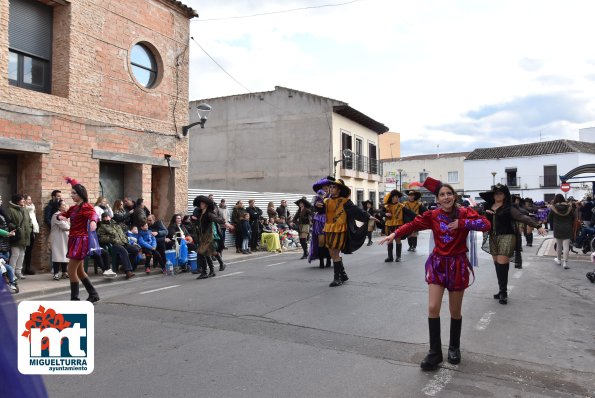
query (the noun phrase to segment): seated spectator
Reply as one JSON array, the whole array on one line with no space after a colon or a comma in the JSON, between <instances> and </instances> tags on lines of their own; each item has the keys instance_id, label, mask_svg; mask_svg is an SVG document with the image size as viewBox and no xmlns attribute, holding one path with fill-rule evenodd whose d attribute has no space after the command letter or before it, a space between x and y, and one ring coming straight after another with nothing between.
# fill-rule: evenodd
<instances>
[{"instance_id":1,"label":"seated spectator","mask_svg":"<svg viewBox=\"0 0 595 398\"><path fill-rule=\"evenodd\" d=\"M157 242L157 250L164 259L165 257L166 244L171 240L168 237L168 231L164 224L160 219L159 221L153 213L147 217L147 222L150 230L152 234L155 238Z\"/></svg>"},{"instance_id":2,"label":"seated spectator","mask_svg":"<svg viewBox=\"0 0 595 398\"><path fill-rule=\"evenodd\" d=\"M171 219L168 227L168 231L167 236L172 242L169 246L171 248L175 248L174 244L176 241L176 239L185 239L189 251L196 251L196 245L192 236L189 231L189 227L192 228L191 215L183 216L180 214L174 214Z\"/></svg>"},{"instance_id":3,"label":"seated spectator","mask_svg":"<svg viewBox=\"0 0 595 398\"><path fill-rule=\"evenodd\" d=\"M95 211L99 218L101 219L102 213L106 212L111 216L109 217L113 217L114 213L110 207L108 202L106 198L101 196L97 200L94 206Z\"/></svg>"},{"instance_id":4,"label":"seated spectator","mask_svg":"<svg viewBox=\"0 0 595 398\"><path fill-rule=\"evenodd\" d=\"M55 213L52 215L50 223L51 227L49 239L54 280L68 279L67 267L68 259L66 255L68 250L68 242L70 226L70 222L69 219L59 220L58 217L61 213L66 212L68 208L66 202L60 199Z\"/></svg>"},{"instance_id":5,"label":"seated spectator","mask_svg":"<svg viewBox=\"0 0 595 398\"><path fill-rule=\"evenodd\" d=\"M132 264L135 263L139 252L139 248L129 244L128 239L116 222L112 220L108 213L104 212L102 215L102 219L99 227L97 231L99 242L103 247L109 247L109 250L117 256L118 261L118 265L122 265L123 269L126 274L126 279L129 279L135 276Z\"/></svg>"},{"instance_id":6,"label":"seated spectator","mask_svg":"<svg viewBox=\"0 0 595 398\"><path fill-rule=\"evenodd\" d=\"M141 247L142 252L145 254L145 272L150 275L150 261L152 257L158 262L163 272L165 273L165 260L159 253L156 249L157 243L155 238L149 230L148 228L148 224L145 222L141 227L138 233L137 238L138 243Z\"/></svg>"},{"instance_id":7,"label":"seated spectator","mask_svg":"<svg viewBox=\"0 0 595 398\"><path fill-rule=\"evenodd\" d=\"M282 216L278 218L277 227L280 231L284 231L288 229L289 229L289 225L286 222L286 220L284 216Z\"/></svg>"},{"instance_id":8,"label":"seated spectator","mask_svg":"<svg viewBox=\"0 0 595 398\"><path fill-rule=\"evenodd\" d=\"M129 227L131 218L132 210L127 210L125 209L123 201L118 199L114 203L112 212L113 212L112 218L122 229L123 233L127 233Z\"/></svg>"},{"instance_id":9,"label":"seated spectator","mask_svg":"<svg viewBox=\"0 0 595 398\"><path fill-rule=\"evenodd\" d=\"M138 198L136 202L136 206L131 216L132 220L132 224L140 228L141 228L143 224L147 223L147 218L150 213L149 209L145 205L143 198Z\"/></svg>"},{"instance_id":10,"label":"seated spectator","mask_svg":"<svg viewBox=\"0 0 595 398\"><path fill-rule=\"evenodd\" d=\"M8 258L8 252L2 252L0 255L0 266L3 270L1 272L7 283L11 293L18 293L19 291L17 283L17 279L15 275L14 270L7 262ZM0 239L7 239L11 236L13 236L17 233L14 231L8 231L0 228Z\"/></svg>"},{"instance_id":11,"label":"seated spectator","mask_svg":"<svg viewBox=\"0 0 595 398\"><path fill-rule=\"evenodd\" d=\"M281 246L280 237L277 231L277 228L275 224L273 219L271 218L268 223L264 223L263 226L261 238L261 247L266 247L267 251L272 252L281 252Z\"/></svg>"}]
</instances>

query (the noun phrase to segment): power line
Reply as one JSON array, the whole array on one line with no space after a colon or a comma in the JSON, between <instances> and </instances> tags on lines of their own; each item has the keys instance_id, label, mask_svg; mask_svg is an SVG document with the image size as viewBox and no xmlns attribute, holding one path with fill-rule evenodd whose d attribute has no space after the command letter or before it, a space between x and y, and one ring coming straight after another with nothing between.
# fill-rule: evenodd
<instances>
[{"instance_id":1,"label":"power line","mask_svg":"<svg viewBox=\"0 0 595 398\"><path fill-rule=\"evenodd\" d=\"M204 19L194 19L190 22L194 22L196 21L201 22L216 21L236 19L242 19L256 17L272 15L286 13L311 9L315 9L331 7L335 7L347 5L358 2L364 0L352 0L347 2L332 4L326 4L315 6L311 6L292 9L276 11L261 13L239 16L227 17L216 18Z\"/></svg>"}]
</instances>

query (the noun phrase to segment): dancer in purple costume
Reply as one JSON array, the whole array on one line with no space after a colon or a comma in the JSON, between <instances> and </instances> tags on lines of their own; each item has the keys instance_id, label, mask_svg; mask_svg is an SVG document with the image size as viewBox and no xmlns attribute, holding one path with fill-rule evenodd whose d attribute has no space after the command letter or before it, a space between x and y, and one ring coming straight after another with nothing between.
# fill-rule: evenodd
<instances>
[{"instance_id":1,"label":"dancer in purple costume","mask_svg":"<svg viewBox=\"0 0 595 398\"><path fill-rule=\"evenodd\" d=\"M315 211L313 218L312 232L308 258L309 263L316 259L319 259L319 268L325 268L325 258L326 260L326 267L331 267L331 260L329 250L324 245L324 234L323 229L326 222L326 213L316 213ZM316 194L313 199L312 204L314 207L318 203L322 203L328 195L330 183L335 179L329 176L319 180L313 185L313 189Z\"/></svg>"}]
</instances>

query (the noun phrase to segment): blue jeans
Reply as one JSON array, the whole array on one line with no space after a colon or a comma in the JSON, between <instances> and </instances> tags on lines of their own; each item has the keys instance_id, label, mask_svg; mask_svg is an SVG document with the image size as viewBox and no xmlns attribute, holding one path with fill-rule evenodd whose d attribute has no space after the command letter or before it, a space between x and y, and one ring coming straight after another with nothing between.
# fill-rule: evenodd
<instances>
[{"instance_id":1,"label":"blue jeans","mask_svg":"<svg viewBox=\"0 0 595 398\"><path fill-rule=\"evenodd\" d=\"M248 251L249 249L249 237L248 239L247 237L243 239L242 244L242 251Z\"/></svg>"}]
</instances>

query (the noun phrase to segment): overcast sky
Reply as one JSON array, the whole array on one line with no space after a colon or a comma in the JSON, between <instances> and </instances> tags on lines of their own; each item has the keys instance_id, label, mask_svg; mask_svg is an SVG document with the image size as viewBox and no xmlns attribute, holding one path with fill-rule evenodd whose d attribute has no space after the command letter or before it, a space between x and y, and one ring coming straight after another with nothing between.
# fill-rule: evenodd
<instances>
[{"instance_id":1,"label":"overcast sky","mask_svg":"<svg viewBox=\"0 0 595 398\"><path fill-rule=\"evenodd\" d=\"M478 148L564 138L578 140L578 129L595 125L595 1L422 0L360 0L341 6L317 8L250 18L215 20L225 18L331 4L345 3L350 0L182 0L201 15L191 22L191 35L226 71L252 92L271 91L278 85L342 101L401 134L402 156L463 151ZM245 89L221 70L195 43L190 41L190 100L248 93Z\"/></svg>"}]
</instances>

